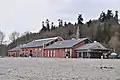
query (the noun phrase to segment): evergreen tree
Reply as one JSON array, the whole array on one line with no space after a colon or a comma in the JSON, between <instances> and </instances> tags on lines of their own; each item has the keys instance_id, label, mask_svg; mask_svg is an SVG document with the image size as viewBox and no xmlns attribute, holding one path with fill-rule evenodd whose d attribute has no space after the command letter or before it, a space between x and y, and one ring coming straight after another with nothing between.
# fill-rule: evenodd
<instances>
[{"instance_id":1,"label":"evergreen tree","mask_svg":"<svg viewBox=\"0 0 120 80\"><path fill-rule=\"evenodd\" d=\"M87 23L87 27L90 27L91 22L91 18Z\"/></svg>"},{"instance_id":2,"label":"evergreen tree","mask_svg":"<svg viewBox=\"0 0 120 80\"><path fill-rule=\"evenodd\" d=\"M109 20L113 18L113 15L112 10L108 10L107 13L106 17L108 21Z\"/></svg>"},{"instance_id":3,"label":"evergreen tree","mask_svg":"<svg viewBox=\"0 0 120 80\"><path fill-rule=\"evenodd\" d=\"M64 27L67 27L67 24L65 20L64 25Z\"/></svg>"},{"instance_id":4,"label":"evergreen tree","mask_svg":"<svg viewBox=\"0 0 120 80\"><path fill-rule=\"evenodd\" d=\"M42 21L42 27L46 27L44 25L44 21Z\"/></svg>"},{"instance_id":5,"label":"evergreen tree","mask_svg":"<svg viewBox=\"0 0 120 80\"><path fill-rule=\"evenodd\" d=\"M60 19L58 19L58 24L59 22L58 26L60 27Z\"/></svg>"},{"instance_id":6,"label":"evergreen tree","mask_svg":"<svg viewBox=\"0 0 120 80\"><path fill-rule=\"evenodd\" d=\"M54 23L52 21L51 26L51 30L55 29L54 28Z\"/></svg>"},{"instance_id":7,"label":"evergreen tree","mask_svg":"<svg viewBox=\"0 0 120 80\"><path fill-rule=\"evenodd\" d=\"M106 21L106 16L105 12L102 12L100 15L99 21L100 20L102 22Z\"/></svg>"},{"instance_id":8,"label":"evergreen tree","mask_svg":"<svg viewBox=\"0 0 120 80\"><path fill-rule=\"evenodd\" d=\"M63 20L59 19L58 18L59 26L60 27L64 26L63 25Z\"/></svg>"},{"instance_id":9,"label":"evergreen tree","mask_svg":"<svg viewBox=\"0 0 120 80\"><path fill-rule=\"evenodd\" d=\"M44 24L44 21L42 21L42 28L40 32L43 31L44 33L47 29Z\"/></svg>"},{"instance_id":10,"label":"evergreen tree","mask_svg":"<svg viewBox=\"0 0 120 80\"><path fill-rule=\"evenodd\" d=\"M76 26L77 25L76 21L74 25Z\"/></svg>"},{"instance_id":11,"label":"evergreen tree","mask_svg":"<svg viewBox=\"0 0 120 80\"><path fill-rule=\"evenodd\" d=\"M50 30L50 28L49 21L50 20L46 19L46 27L49 32Z\"/></svg>"},{"instance_id":12,"label":"evergreen tree","mask_svg":"<svg viewBox=\"0 0 120 80\"><path fill-rule=\"evenodd\" d=\"M115 11L115 19L118 24L118 11Z\"/></svg>"},{"instance_id":13,"label":"evergreen tree","mask_svg":"<svg viewBox=\"0 0 120 80\"><path fill-rule=\"evenodd\" d=\"M82 26L83 22L82 14L79 14L77 20L78 20L78 24L81 24Z\"/></svg>"},{"instance_id":14,"label":"evergreen tree","mask_svg":"<svg viewBox=\"0 0 120 80\"><path fill-rule=\"evenodd\" d=\"M63 20L61 20L61 21L60 24L61 22L61 27L63 27Z\"/></svg>"}]
</instances>

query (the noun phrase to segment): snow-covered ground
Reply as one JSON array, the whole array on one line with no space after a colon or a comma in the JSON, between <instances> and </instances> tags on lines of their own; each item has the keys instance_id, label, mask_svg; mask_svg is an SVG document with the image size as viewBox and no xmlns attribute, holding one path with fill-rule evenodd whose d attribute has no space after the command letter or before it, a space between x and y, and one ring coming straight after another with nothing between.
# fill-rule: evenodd
<instances>
[{"instance_id":1,"label":"snow-covered ground","mask_svg":"<svg viewBox=\"0 0 120 80\"><path fill-rule=\"evenodd\" d=\"M120 60L112 60L88 59L63 59L39 58L0 58L0 80L120 80Z\"/></svg>"}]
</instances>

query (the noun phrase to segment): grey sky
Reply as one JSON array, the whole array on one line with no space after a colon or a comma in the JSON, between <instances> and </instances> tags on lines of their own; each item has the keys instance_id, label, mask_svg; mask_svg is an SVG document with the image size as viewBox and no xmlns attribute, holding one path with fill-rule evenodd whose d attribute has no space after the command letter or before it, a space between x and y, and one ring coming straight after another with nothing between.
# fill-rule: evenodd
<instances>
[{"instance_id":1,"label":"grey sky","mask_svg":"<svg viewBox=\"0 0 120 80\"><path fill-rule=\"evenodd\" d=\"M6 36L7 41L8 40L8 36L11 32L16 31L21 32L21 33L26 31L30 31L34 32L36 31L38 32L41 28L41 21L46 20L47 18L51 21L56 22L59 18L64 20L65 21L70 21L75 22L77 17L78 12L79 13L82 13L85 20L86 21L92 18L93 19L98 18L99 15L101 11L106 11L107 9L118 10L119 12L120 4L119 6L120 0L0 0L0 29L5 32Z\"/></svg>"}]
</instances>

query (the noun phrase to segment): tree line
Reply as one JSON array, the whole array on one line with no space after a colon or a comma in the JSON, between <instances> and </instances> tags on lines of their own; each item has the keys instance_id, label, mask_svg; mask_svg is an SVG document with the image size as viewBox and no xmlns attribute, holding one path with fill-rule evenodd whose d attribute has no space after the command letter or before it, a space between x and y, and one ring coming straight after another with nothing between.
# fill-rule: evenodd
<instances>
[{"instance_id":1,"label":"tree line","mask_svg":"<svg viewBox=\"0 0 120 80\"><path fill-rule=\"evenodd\" d=\"M84 21L83 16L82 14L78 14L77 19L76 17L77 21L75 24L73 24L70 22L66 23L68 22L61 20L63 19L58 19L58 26L55 25L54 22L53 22L48 19L45 20L47 21L42 21L42 29L37 33L25 32L22 34L18 32L15 31L13 32L9 35L9 40L12 42L8 45L9 49L10 49L18 45L23 44L24 44L33 40L34 39L45 38L47 37L58 36L56 35L64 37L66 39L71 38L76 36L75 33L76 35L76 27L80 27L79 31L80 35L80 37L89 37L85 35L92 35L90 36L92 40L96 40L102 43L108 44L111 39L111 37L114 35L111 35L111 30L113 26L114 26L115 29L115 26L110 22L116 22L114 23L119 25L118 22L118 11L115 11L114 15L112 11L113 10L107 10L107 12L101 12L97 20L95 21L99 22L99 26L98 24L97 26L93 19L92 21L91 18L88 22L84 23L82 22ZM0 31L0 44L6 43L5 42L5 36L4 32ZM97 27L96 32L95 30L94 31L95 27ZM87 30L87 29L91 31L89 33ZM64 29L66 29L65 33L64 30ZM61 30L62 30L62 32L58 31ZM86 25L87 27L87 28L85 27ZM94 34L95 31L96 33ZM73 28L74 26L75 28Z\"/></svg>"},{"instance_id":2,"label":"tree line","mask_svg":"<svg viewBox=\"0 0 120 80\"><path fill-rule=\"evenodd\" d=\"M52 30L58 28L54 25L54 21L53 23L52 21L50 26L50 20L48 19L45 20L47 21L42 21L42 30L41 28L40 32L44 32ZM67 23L66 20L64 23L62 19L58 19L58 27L67 27L68 25L72 25L72 23L70 22ZM81 24L82 26L83 22L82 14L79 14L77 20L78 20L77 24ZM75 24L76 26L76 23Z\"/></svg>"}]
</instances>

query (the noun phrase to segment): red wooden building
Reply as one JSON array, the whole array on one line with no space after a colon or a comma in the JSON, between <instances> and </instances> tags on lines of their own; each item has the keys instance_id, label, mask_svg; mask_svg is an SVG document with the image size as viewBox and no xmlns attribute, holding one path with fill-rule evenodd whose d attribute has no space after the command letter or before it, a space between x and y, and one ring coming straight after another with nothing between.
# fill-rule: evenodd
<instances>
[{"instance_id":1,"label":"red wooden building","mask_svg":"<svg viewBox=\"0 0 120 80\"><path fill-rule=\"evenodd\" d=\"M53 38L39 39L28 43L21 46L19 46L8 51L8 55L11 56L17 57L21 55L21 54L27 57L28 56L38 57L51 58L63 58L67 57L72 58L99 58L104 54L108 53L110 50L106 48L101 44L97 42L93 43L90 39L86 38L77 39L76 41L76 39L68 40L64 40L60 37L55 37Z\"/></svg>"},{"instance_id":2,"label":"red wooden building","mask_svg":"<svg viewBox=\"0 0 120 80\"><path fill-rule=\"evenodd\" d=\"M18 46L10 50L8 50L8 56L18 57L21 50L21 47L24 45L19 45L21 46Z\"/></svg>"},{"instance_id":3,"label":"red wooden building","mask_svg":"<svg viewBox=\"0 0 120 80\"><path fill-rule=\"evenodd\" d=\"M48 46L44 49L44 56L43 54L44 57L59 58L69 57L72 58L77 58L77 56L76 49L82 46L83 45L90 43L92 43L91 40L90 40L87 38L83 38L76 40L77 39L70 40L66 40L55 42L55 43Z\"/></svg>"},{"instance_id":4,"label":"red wooden building","mask_svg":"<svg viewBox=\"0 0 120 80\"><path fill-rule=\"evenodd\" d=\"M8 56L12 56L17 57L21 55L24 55L29 56L31 54L36 57L43 57L43 53L44 53L43 49L48 46L58 41L64 40L62 38L58 36L59 37L48 38L42 39L34 40L28 43L23 45L22 47L18 46L8 51Z\"/></svg>"},{"instance_id":5,"label":"red wooden building","mask_svg":"<svg viewBox=\"0 0 120 80\"><path fill-rule=\"evenodd\" d=\"M41 39L35 40L33 41L28 43L21 48L21 54L23 54L29 56L31 54L33 55L31 56L38 57L43 57L44 50L43 49L48 46L58 41L64 40L60 37L54 37L52 38Z\"/></svg>"}]
</instances>

